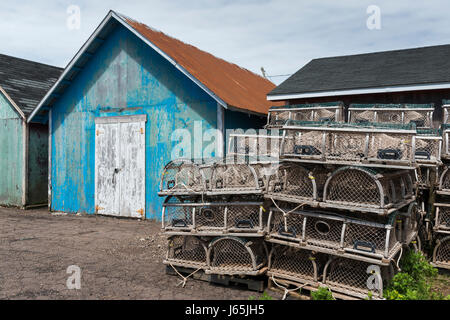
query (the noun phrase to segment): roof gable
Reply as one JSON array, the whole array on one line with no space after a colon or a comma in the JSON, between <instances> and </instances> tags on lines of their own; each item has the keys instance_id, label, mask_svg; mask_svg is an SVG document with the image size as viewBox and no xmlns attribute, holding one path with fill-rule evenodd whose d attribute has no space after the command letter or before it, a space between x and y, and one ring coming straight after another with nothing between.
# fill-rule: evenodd
<instances>
[{"instance_id":1,"label":"roof gable","mask_svg":"<svg viewBox=\"0 0 450 320\"><path fill-rule=\"evenodd\" d=\"M0 54L0 86L12 104L23 117L27 117L34 109L45 94L55 82L61 73L63 69L56 67L31 61Z\"/></svg>"},{"instance_id":2,"label":"roof gable","mask_svg":"<svg viewBox=\"0 0 450 320\"><path fill-rule=\"evenodd\" d=\"M233 108L245 112L261 114L267 114L268 110L273 103L266 100L266 94L276 86L272 82L250 71L216 57L195 47L168 36L145 25L115 12L111 10L88 40L71 61L55 84L47 93L33 112L29 120L39 113L41 108L50 106L55 98L69 81L64 78L72 78L80 68L79 64L89 58L92 54L88 49L92 47L97 47L112 26L118 23L126 27L147 44L154 49L204 90L220 104L227 108Z\"/></svg>"},{"instance_id":3,"label":"roof gable","mask_svg":"<svg viewBox=\"0 0 450 320\"><path fill-rule=\"evenodd\" d=\"M312 96L313 93L324 93L320 96L325 96L330 92L336 92L336 96L341 91L348 91L350 95L353 90L387 88L384 92L388 91L396 91L396 87L403 90L398 91L406 91L405 87L413 88L419 86L424 88L437 84L446 84L450 88L450 58L450 45L436 46L399 50L354 55L315 59L307 64L268 94L269 99L276 98L276 96L301 94L305 97Z\"/></svg>"}]
</instances>

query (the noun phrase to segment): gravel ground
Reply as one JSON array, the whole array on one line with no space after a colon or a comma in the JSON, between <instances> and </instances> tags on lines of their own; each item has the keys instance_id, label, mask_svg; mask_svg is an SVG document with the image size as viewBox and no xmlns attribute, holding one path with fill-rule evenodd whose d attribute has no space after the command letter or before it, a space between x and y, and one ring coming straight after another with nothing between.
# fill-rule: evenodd
<instances>
[{"instance_id":1,"label":"gravel ground","mask_svg":"<svg viewBox=\"0 0 450 320\"><path fill-rule=\"evenodd\" d=\"M165 266L161 263L165 254L166 241L160 230L160 224L153 221L141 221L98 216L52 215L45 209L23 211L10 208L0 208L0 299L180 299L246 299L259 294L242 288L213 285L203 281L188 280L185 288L177 287L178 277L165 275ZM69 276L66 269L72 265L80 266L81 272L81 289L67 289L66 282Z\"/></svg>"}]
</instances>

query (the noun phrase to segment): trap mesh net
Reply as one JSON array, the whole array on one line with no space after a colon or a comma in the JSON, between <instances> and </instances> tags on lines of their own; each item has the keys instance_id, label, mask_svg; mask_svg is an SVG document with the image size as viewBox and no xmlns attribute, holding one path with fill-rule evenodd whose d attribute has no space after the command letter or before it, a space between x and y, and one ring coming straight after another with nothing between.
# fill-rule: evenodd
<instances>
[{"instance_id":1,"label":"trap mesh net","mask_svg":"<svg viewBox=\"0 0 450 320\"><path fill-rule=\"evenodd\" d=\"M341 120L341 119L336 117L336 115L337 109L331 109L333 108L328 109L324 108L319 108L321 109L315 109L313 113L312 121L334 122L342 121ZM295 119L298 120L304 120L302 119Z\"/></svg>"},{"instance_id":2,"label":"trap mesh net","mask_svg":"<svg viewBox=\"0 0 450 320\"><path fill-rule=\"evenodd\" d=\"M210 206L205 206L197 207L195 211L195 225L196 229L201 230L206 230L225 229L225 206L220 206L212 205Z\"/></svg>"},{"instance_id":3,"label":"trap mesh net","mask_svg":"<svg viewBox=\"0 0 450 320\"><path fill-rule=\"evenodd\" d=\"M323 133L319 131L310 131L304 130L300 131L294 130L287 130L285 137L283 141L283 147L281 151L281 155L286 156L300 156L303 158L321 158L321 155L324 155L323 137Z\"/></svg>"},{"instance_id":4,"label":"trap mesh net","mask_svg":"<svg viewBox=\"0 0 450 320\"><path fill-rule=\"evenodd\" d=\"M430 162L435 163L440 163L441 156L440 153L440 139L425 139L420 136L416 136L415 155L415 160L419 163L424 162L426 163Z\"/></svg>"},{"instance_id":5,"label":"trap mesh net","mask_svg":"<svg viewBox=\"0 0 450 320\"><path fill-rule=\"evenodd\" d=\"M302 233L303 223L304 217L300 214L293 212L286 214L278 210L273 209L271 212L271 219L269 223L269 233L270 237L275 238L279 238L290 241L296 242L300 242L302 237Z\"/></svg>"},{"instance_id":6,"label":"trap mesh net","mask_svg":"<svg viewBox=\"0 0 450 320\"><path fill-rule=\"evenodd\" d=\"M208 250L208 264L211 272L238 274L241 273L243 274L256 272L266 265L267 258L265 248L265 242L261 239L254 239L250 240L242 238L232 237L223 237L212 240Z\"/></svg>"},{"instance_id":7,"label":"trap mesh net","mask_svg":"<svg viewBox=\"0 0 450 320\"><path fill-rule=\"evenodd\" d=\"M365 158L366 152L366 138L367 134L363 132L334 132L327 135L327 146L326 151L327 159L332 160L348 160L359 161L363 158Z\"/></svg>"},{"instance_id":8,"label":"trap mesh net","mask_svg":"<svg viewBox=\"0 0 450 320\"><path fill-rule=\"evenodd\" d=\"M447 236L439 240L436 245L434 250L433 257L433 262L439 266L442 267L446 267L444 268L450 269L450 237Z\"/></svg>"},{"instance_id":9,"label":"trap mesh net","mask_svg":"<svg viewBox=\"0 0 450 320\"><path fill-rule=\"evenodd\" d=\"M281 165L276 172L269 177L268 186L268 195L271 196L283 197L302 200L315 200L317 196L317 192L316 181L308 170L301 166L293 164Z\"/></svg>"},{"instance_id":10,"label":"trap mesh net","mask_svg":"<svg viewBox=\"0 0 450 320\"><path fill-rule=\"evenodd\" d=\"M388 123L393 123L402 124L403 122L403 115L402 117L403 110L399 109L394 111L390 110L382 110L378 109L376 110L377 116L377 122Z\"/></svg>"},{"instance_id":11,"label":"trap mesh net","mask_svg":"<svg viewBox=\"0 0 450 320\"><path fill-rule=\"evenodd\" d=\"M262 230L264 227L264 219L263 219L260 206L256 205L235 205L233 206L228 206L227 211L227 228L231 230L238 231L253 231Z\"/></svg>"},{"instance_id":12,"label":"trap mesh net","mask_svg":"<svg viewBox=\"0 0 450 320\"><path fill-rule=\"evenodd\" d=\"M330 176L324 191L326 195L325 201L360 206L364 205L368 206L383 207L383 195L389 196L390 194L388 187L386 183L381 183L382 189L379 188L376 182L378 179L375 175L366 170L357 168L344 168L341 170L339 169Z\"/></svg>"},{"instance_id":13,"label":"trap mesh net","mask_svg":"<svg viewBox=\"0 0 450 320\"><path fill-rule=\"evenodd\" d=\"M407 109L404 113L404 124L413 123L415 124L417 128L424 127L432 128L431 117L431 111Z\"/></svg>"},{"instance_id":14,"label":"trap mesh net","mask_svg":"<svg viewBox=\"0 0 450 320\"><path fill-rule=\"evenodd\" d=\"M380 270L381 282L384 285L376 285L371 289L368 288L368 283L374 283L370 280L375 279L375 275L370 273L369 269L370 263L356 260L342 258L338 258L331 261L328 266L324 277L325 279L325 284L333 291L337 291L346 294L360 297L365 296L371 291L375 297L382 298L382 287L384 287L391 278L391 276L386 267L379 266Z\"/></svg>"},{"instance_id":15,"label":"trap mesh net","mask_svg":"<svg viewBox=\"0 0 450 320\"><path fill-rule=\"evenodd\" d=\"M304 238L307 244L309 244L318 247L333 249L338 249L341 247L341 243L342 229L344 225L344 219L341 219L329 217L325 217L305 216L306 224Z\"/></svg>"},{"instance_id":16,"label":"trap mesh net","mask_svg":"<svg viewBox=\"0 0 450 320\"><path fill-rule=\"evenodd\" d=\"M226 164L218 163L212 166L210 190L213 192L261 192L261 187L254 169L247 164L233 163Z\"/></svg>"},{"instance_id":17,"label":"trap mesh net","mask_svg":"<svg viewBox=\"0 0 450 320\"><path fill-rule=\"evenodd\" d=\"M375 115L375 111L371 110L349 110L349 122L354 123L368 123L373 122L376 120Z\"/></svg>"},{"instance_id":18,"label":"trap mesh net","mask_svg":"<svg viewBox=\"0 0 450 320\"><path fill-rule=\"evenodd\" d=\"M443 191L449 191L450 193L450 171L447 167L443 172L441 176L440 181L439 189Z\"/></svg>"},{"instance_id":19,"label":"trap mesh net","mask_svg":"<svg viewBox=\"0 0 450 320\"><path fill-rule=\"evenodd\" d=\"M165 262L169 264L188 267L207 267L207 249L206 242L198 237L192 236L183 236L173 236L168 239L168 249Z\"/></svg>"},{"instance_id":20,"label":"trap mesh net","mask_svg":"<svg viewBox=\"0 0 450 320\"><path fill-rule=\"evenodd\" d=\"M193 219L193 212L194 208L191 204L192 199L179 199L170 195L165 201L163 208L163 225L165 230L190 230L194 228Z\"/></svg>"},{"instance_id":21,"label":"trap mesh net","mask_svg":"<svg viewBox=\"0 0 450 320\"><path fill-rule=\"evenodd\" d=\"M273 128L278 127L282 127L290 118L290 111L288 110L269 110L268 119L268 123L267 127L271 127Z\"/></svg>"},{"instance_id":22,"label":"trap mesh net","mask_svg":"<svg viewBox=\"0 0 450 320\"><path fill-rule=\"evenodd\" d=\"M321 267L316 265L316 257L311 254L311 251L303 250L281 245L274 245L271 251L269 260L270 262L268 271L275 276L293 278L300 282L314 282L318 281L318 269Z\"/></svg>"},{"instance_id":23,"label":"trap mesh net","mask_svg":"<svg viewBox=\"0 0 450 320\"><path fill-rule=\"evenodd\" d=\"M181 194L192 194L204 192L204 186L202 176L199 167L194 163L188 160L175 160L167 164L163 171L160 187L160 195Z\"/></svg>"},{"instance_id":24,"label":"trap mesh net","mask_svg":"<svg viewBox=\"0 0 450 320\"><path fill-rule=\"evenodd\" d=\"M437 206L437 212L435 220L435 229L440 230L450 230L450 207L444 206Z\"/></svg>"},{"instance_id":25,"label":"trap mesh net","mask_svg":"<svg viewBox=\"0 0 450 320\"><path fill-rule=\"evenodd\" d=\"M368 155L369 159L373 159L393 161L413 161L412 148L412 134L380 133L375 133L370 136L369 142Z\"/></svg>"},{"instance_id":26,"label":"trap mesh net","mask_svg":"<svg viewBox=\"0 0 450 320\"><path fill-rule=\"evenodd\" d=\"M228 150L229 150L228 154L233 155L245 156L254 157L278 157L280 152L280 147L282 136L274 135L262 135L256 136L252 135L230 135L229 142Z\"/></svg>"},{"instance_id":27,"label":"trap mesh net","mask_svg":"<svg viewBox=\"0 0 450 320\"><path fill-rule=\"evenodd\" d=\"M398 217L402 224L401 241L406 244L408 244L417 236L419 229L421 218L418 205L416 203L412 203L408 208L408 210L405 214Z\"/></svg>"}]
</instances>

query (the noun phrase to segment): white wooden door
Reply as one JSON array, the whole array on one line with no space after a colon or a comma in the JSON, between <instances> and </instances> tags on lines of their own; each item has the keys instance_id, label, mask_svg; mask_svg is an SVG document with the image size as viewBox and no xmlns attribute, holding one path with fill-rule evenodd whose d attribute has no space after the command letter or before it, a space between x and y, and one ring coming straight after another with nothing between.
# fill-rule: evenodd
<instances>
[{"instance_id":1,"label":"white wooden door","mask_svg":"<svg viewBox=\"0 0 450 320\"><path fill-rule=\"evenodd\" d=\"M96 137L95 176L95 194L96 212L100 214L111 215L126 217L145 218L145 118L142 116L126 116L124 117L104 117L96 119Z\"/></svg>"}]
</instances>

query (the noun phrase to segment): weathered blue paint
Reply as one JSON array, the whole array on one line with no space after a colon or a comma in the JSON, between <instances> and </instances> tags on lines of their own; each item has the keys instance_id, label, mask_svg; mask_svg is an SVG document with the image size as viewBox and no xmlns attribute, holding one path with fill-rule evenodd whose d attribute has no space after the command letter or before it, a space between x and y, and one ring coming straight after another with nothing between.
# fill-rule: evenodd
<instances>
[{"instance_id":1,"label":"weathered blue paint","mask_svg":"<svg viewBox=\"0 0 450 320\"><path fill-rule=\"evenodd\" d=\"M1 174L0 185L0 205L13 206L22 206L23 194L23 121L10 103L2 93L0 93L0 170Z\"/></svg>"},{"instance_id":2,"label":"weathered blue paint","mask_svg":"<svg viewBox=\"0 0 450 320\"><path fill-rule=\"evenodd\" d=\"M82 70L53 105L51 114L52 120L51 141L52 145L51 178L52 193L51 206L52 211L95 213L94 193L95 147L95 126L94 121L95 117L141 114L147 114L146 133L146 217L160 219L160 210L163 199L157 196L161 172L165 164L170 161L172 148L178 142L170 140L173 130L185 128L193 133L194 121L202 121L203 132L216 127L216 102L194 83L147 45L123 27L119 26L107 37L105 41Z\"/></svg>"}]
</instances>

